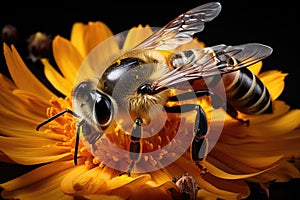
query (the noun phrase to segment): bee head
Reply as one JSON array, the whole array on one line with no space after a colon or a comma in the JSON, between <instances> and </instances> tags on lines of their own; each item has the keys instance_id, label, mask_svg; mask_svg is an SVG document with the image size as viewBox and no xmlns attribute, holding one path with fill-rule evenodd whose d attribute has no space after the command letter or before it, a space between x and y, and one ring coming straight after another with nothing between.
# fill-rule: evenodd
<instances>
[{"instance_id":1,"label":"bee head","mask_svg":"<svg viewBox=\"0 0 300 200\"><path fill-rule=\"evenodd\" d=\"M109 96L97 89L97 82L91 80L87 80L78 84L78 85L73 91L73 104L74 110L81 118L85 120L92 125L100 126L102 129L106 129L112 121L113 117L113 107L112 102Z\"/></svg>"}]
</instances>

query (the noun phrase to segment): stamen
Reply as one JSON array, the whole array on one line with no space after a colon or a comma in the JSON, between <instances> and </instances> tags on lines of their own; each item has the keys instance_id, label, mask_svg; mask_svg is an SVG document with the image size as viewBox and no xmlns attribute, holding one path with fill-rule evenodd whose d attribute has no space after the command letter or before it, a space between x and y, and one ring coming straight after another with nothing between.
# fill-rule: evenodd
<instances>
[{"instance_id":1,"label":"stamen","mask_svg":"<svg viewBox=\"0 0 300 200\"><path fill-rule=\"evenodd\" d=\"M107 162L111 163L111 162L122 165L125 164L119 162L126 162L123 152L113 150L116 146L122 150L129 151L130 140L130 134L122 130L120 126L116 125L115 129L110 129L110 133L105 133L101 138L92 143L86 139L83 135L88 135L91 133L80 133L81 136L78 148L78 155L77 157L82 159L81 163L83 163L89 167L98 165L103 167ZM145 132L146 135L152 135L148 138L142 138L140 139L143 154L160 150L160 154L155 156L155 158L146 154L142 155L142 160L152 166L157 165L159 160L164 159L169 154L168 150L163 148L171 142L174 143L174 138L177 133L177 128L179 127L180 123L178 119L179 115L174 115L168 117L164 127L157 133L149 133ZM67 113L65 113L49 123L44 129L44 131L50 131L60 135L64 135L65 137L64 142L59 142L55 145L62 146L71 147L70 151L73 155L75 152L75 148L77 128L77 118ZM70 98L61 99L63 98L52 98L50 101L51 106L47 110L48 118L64 110L72 108ZM152 129L147 131L153 131ZM129 152L128 153L129 158Z\"/></svg>"}]
</instances>

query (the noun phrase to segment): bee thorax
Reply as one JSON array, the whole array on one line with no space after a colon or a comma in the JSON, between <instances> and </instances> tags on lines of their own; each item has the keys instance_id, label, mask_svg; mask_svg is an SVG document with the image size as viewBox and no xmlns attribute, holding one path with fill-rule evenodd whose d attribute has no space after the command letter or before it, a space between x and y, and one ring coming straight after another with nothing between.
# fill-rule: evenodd
<instances>
[{"instance_id":1,"label":"bee thorax","mask_svg":"<svg viewBox=\"0 0 300 200\"><path fill-rule=\"evenodd\" d=\"M152 95L148 94L136 93L129 98L128 105L128 109L130 114L133 119L140 118L143 120L143 124L146 125L150 123L151 119L151 118L156 117L157 113L158 109L161 109L164 104L166 103L168 95L168 91L163 91L159 93Z\"/></svg>"}]
</instances>

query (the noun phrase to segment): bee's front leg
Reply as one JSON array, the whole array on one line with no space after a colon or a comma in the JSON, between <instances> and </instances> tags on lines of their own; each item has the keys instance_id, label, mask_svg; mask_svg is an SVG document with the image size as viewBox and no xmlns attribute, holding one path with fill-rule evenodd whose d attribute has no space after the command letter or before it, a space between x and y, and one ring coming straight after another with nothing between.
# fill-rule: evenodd
<instances>
[{"instance_id":1,"label":"bee's front leg","mask_svg":"<svg viewBox=\"0 0 300 200\"><path fill-rule=\"evenodd\" d=\"M86 122L87 121L84 120L80 121L77 125L76 138L75 143L74 156L73 161L74 159L74 165L77 165L78 164L77 160L78 156L78 152L80 137L80 132L81 128Z\"/></svg>"},{"instance_id":2,"label":"bee's front leg","mask_svg":"<svg viewBox=\"0 0 300 200\"><path fill-rule=\"evenodd\" d=\"M142 129L141 124L142 126L142 120L141 118L137 118L135 121L135 125L133 129L131 134L130 151L130 160L131 160L128 166L127 171L120 174L119 175L127 174L129 177L136 163L140 156L141 147L140 142L141 135L142 133Z\"/></svg>"}]
</instances>

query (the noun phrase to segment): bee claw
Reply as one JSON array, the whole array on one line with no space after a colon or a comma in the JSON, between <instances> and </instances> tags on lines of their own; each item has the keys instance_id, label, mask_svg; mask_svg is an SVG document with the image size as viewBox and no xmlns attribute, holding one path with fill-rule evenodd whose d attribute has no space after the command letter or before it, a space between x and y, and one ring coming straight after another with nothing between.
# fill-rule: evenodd
<instances>
[{"instance_id":1,"label":"bee claw","mask_svg":"<svg viewBox=\"0 0 300 200\"><path fill-rule=\"evenodd\" d=\"M119 176L127 175L129 178L131 175L131 173L129 172L123 172L118 175Z\"/></svg>"},{"instance_id":2,"label":"bee claw","mask_svg":"<svg viewBox=\"0 0 300 200\"><path fill-rule=\"evenodd\" d=\"M245 120L237 118L237 120L243 124L247 125L246 126L247 128L250 124L250 120Z\"/></svg>"},{"instance_id":3,"label":"bee claw","mask_svg":"<svg viewBox=\"0 0 300 200\"><path fill-rule=\"evenodd\" d=\"M207 174L208 172L208 170L205 166L201 161L197 161L199 162L195 162L195 164L198 168L200 171L200 176L203 176Z\"/></svg>"},{"instance_id":4,"label":"bee claw","mask_svg":"<svg viewBox=\"0 0 300 200\"><path fill-rule=\"evenodd\" d=\"M201 177L207 174L208 170L206 167L205 169L204 169L200 171L200 175Z\"/></svg>"}]
</instances>

